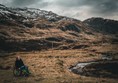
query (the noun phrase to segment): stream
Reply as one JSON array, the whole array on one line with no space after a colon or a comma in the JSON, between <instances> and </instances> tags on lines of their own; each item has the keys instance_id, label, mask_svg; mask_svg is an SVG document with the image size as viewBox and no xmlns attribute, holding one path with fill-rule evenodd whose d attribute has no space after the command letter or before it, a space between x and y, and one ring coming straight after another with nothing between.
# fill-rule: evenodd
<instances>
[{"instance_id":1,"label":"stream","mask_svg":"<svg viewBox=\"0 0 118 83\"><path fill-rule=\"evenodd\" d=\"M83 70L83 68L91 64L97 63L99 62L82 62L84 63L79 63L74 66L68 69L71 71L71 72L79 74L80 73L81 75L84 71Z\"/></svg>"},{"instance_id":2,"label":"stream","mask_svg":"<svg viewBox=\"0 0 118 83\"><path fill-rule=\"evenodd\" d=\"M98 60L96 61L82 62L76 64L75 66L71 66L69 69L69 71L73 72L74 73L80 75L88 76L97 77L114 78L118 79L118 60Z\"/></svg>"}]
</instances>

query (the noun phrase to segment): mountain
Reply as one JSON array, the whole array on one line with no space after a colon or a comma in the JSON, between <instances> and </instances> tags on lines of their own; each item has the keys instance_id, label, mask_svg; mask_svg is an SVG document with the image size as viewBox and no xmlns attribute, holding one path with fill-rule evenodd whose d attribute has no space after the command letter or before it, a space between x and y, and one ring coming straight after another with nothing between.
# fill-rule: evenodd
<instances>
[{"instance_id":1,"label":"mountain","mask_svg":"<svg viewBox=\"0 0 118 83\"><path fill-rule=\"evenodd\" d=\"M1 4L0 7L0 51L26 51L39 50L56 49L82 49L90 47L93 43L95 44L99 44L102 42L113 42L108 40L110 40L114 38L115 37L111 36L104 35L101 33L97 32L97 29L94 30L92 29L93 27L89 25L88 20L82 22L79 20L71 18L64 16L60 16L50 11L48 11L32 8L15 8L7 7ZM90 21L92 25L93 24L97 23L96 24L103 27L104 25L103 26L99 23L95 21ZM113 25L116 26L117 22L118 21L112 21ZM111 21L108 21L109 27L112 27L110 26ZM103 22L104 20L102 19L99 21ZM115 38L114 41L117 42L117 39ZM113 32L111 31L113 33L117 30L113 30ZM106 28L105 26L105 30L107 30ZM104 40L103 38L104 36Z\"/></svg>"},{"instance_id":2,"label":"mountain","mask_svg":"<svg viewBox=\"0 0 118 83\"><path fill-rule=\"evenodd\" d=\"M38 18L42 18L47 20L51 22L53 22L61 20L76 20L74 19L62 16L60 16L50 11L48 11L32 8L15 8L7 7L3 5L0 4L0 16L1 20L0 20L2 24L5 23L6 25L6 22L10 21L14 21L21 24L24 24L24 28L25 27L32 27L32 25L30 26L30 24L27 24L27 22L32 21L34 21L38 19Z\"/></svg>"},{"instance_id":3,"label":"mountain","mask_svg":"<svg viewBox=\"0 0 118 83\"><path fill-rule=\"evenodd\" d=\"M15 8L7 7L3 5L0 5L0 43L0 48L1 50L10 51L27 50L25 51L36 50L49 49L52 47L52 43L53 43L53 47L56 47L56 49L70 48L67 46L70 44L79 41L81 41L81 39L85 39L87 38L82 38L81 34L80 36L79 34L86 30L86 27L78 20L71 18L63 16L60 16L50 11L46 11L38 9L32 8ZM88 30L87 32L89 32ZM66 45L67 43L68 45Z\"/></svg>"},{"instance_id":4,"label":"mountain","mask_svg":"<svg viewBox=\"0 0 118 83\"><path fill-rule=\"evenodd\" d=\"M106 34L118 34L118 21L108 19L98 18L92 17L94 18L90 18L83 21L83 23L84 23L88 26L97 31L102 32Z\"/></svg>"}]
</instances>

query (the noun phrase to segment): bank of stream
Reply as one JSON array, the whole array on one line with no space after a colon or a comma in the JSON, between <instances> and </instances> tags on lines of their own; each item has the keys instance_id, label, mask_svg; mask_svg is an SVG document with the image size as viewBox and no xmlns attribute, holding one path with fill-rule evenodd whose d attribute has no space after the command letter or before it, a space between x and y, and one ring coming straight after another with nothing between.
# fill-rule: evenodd
<instances>
[{"instance_id":1,"label":"bank of stream","mask_svg":"<svg viewBox=\"0 0 118 83\"><path fill-rule=\"evenodd\" d=\"M69 69L70 71L76 74L82 75L86 76L99 77L111 78L118 79L118 60L98 60L96 61L82 62L77 63L75 66L71 66Z\"/></svg>"}]
</instances>

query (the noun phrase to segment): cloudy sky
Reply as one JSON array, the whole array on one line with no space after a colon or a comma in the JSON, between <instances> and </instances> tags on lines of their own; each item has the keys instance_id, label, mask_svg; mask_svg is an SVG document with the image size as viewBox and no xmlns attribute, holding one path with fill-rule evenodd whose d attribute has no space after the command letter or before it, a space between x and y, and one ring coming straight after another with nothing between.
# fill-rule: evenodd
<instances>
[{"instance_id":1,"label":"cloudy sky","mask_svg":"<svg viewBox=\"0 0 118 83\"><path fill-rule=\"evenodd\" d=\"M113 19L118 20L118 0L0 0L0 3L6 5L6 6L17 7L30 7L37 8L45 10L52 11L57 14L66 16L76 18L80 20L82 20L92 17L101 17Z\"/></svg>"}]
</instances>

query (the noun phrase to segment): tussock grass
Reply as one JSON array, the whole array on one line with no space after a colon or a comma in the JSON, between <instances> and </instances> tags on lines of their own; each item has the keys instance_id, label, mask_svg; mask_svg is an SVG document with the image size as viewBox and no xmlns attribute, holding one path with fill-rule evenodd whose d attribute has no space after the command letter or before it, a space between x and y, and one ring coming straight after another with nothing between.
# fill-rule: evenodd
<instances>
[{"instance_id":1,"label":"tussock grass","mask_svg":"<svg viewBox=\"0 0 118 83\"><path fill-rule=\"evenodd\" d=\"M78 62L79 61L85 61L98 59L100 58L99 55L89 57L89 55L87 54L91 54L88 51L84 50L53 50L49 50L47 51L41 51L23 52L17 52L13 54L15 55L4 57L5 58L0 58L0 66L6 66L4 67L10 66L11 68L7 70L1 69L0 70L0 77L1 83L96 83L98 82L98 78L90 77L86 77L74 74L68 70L69 66L74 64ZM14 64L15 58L17 56L21 56L24 62L29 68L29 69L31 72L32 73L31 76L27 77L14 77L13 75L12 68ZM116 81L117 80L110 79L100 78L100 80L104 80L105 81L104 83L112 82L115 83ZM86 57L87 55L88 57Z\"/></svg>"}]
</instances>

